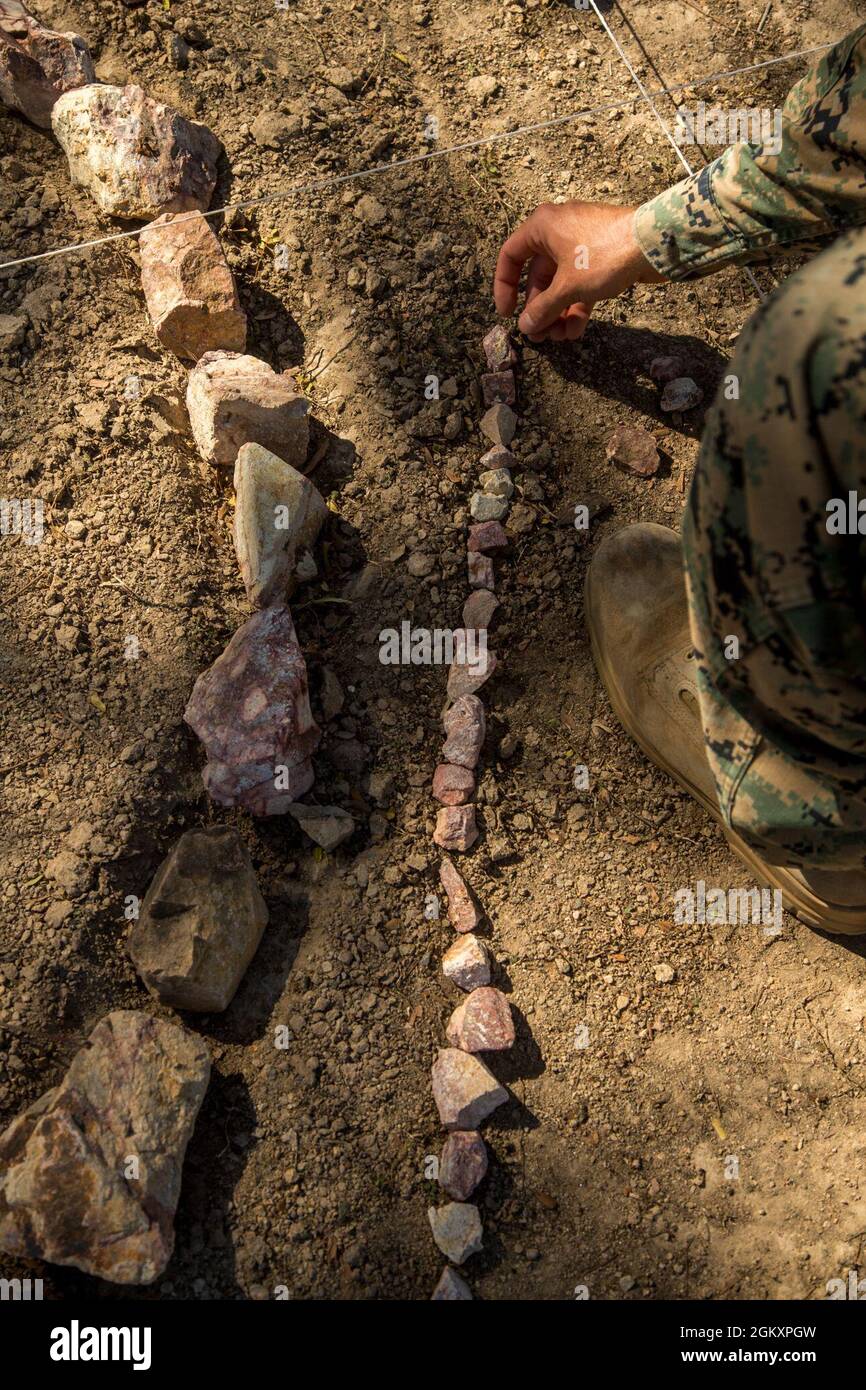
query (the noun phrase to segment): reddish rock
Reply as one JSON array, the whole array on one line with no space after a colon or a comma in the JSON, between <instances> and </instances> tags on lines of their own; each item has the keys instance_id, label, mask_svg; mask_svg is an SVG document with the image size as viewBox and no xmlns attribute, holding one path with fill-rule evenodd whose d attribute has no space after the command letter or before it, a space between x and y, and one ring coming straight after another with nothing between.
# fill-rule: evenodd
<instances>
[{"instance_id":1,"label":"reddish rock","mask_svg":"<svg viewBox=\"0 0 866 1390\"><path fill-rule=\"evenodd\" d=\"M517 416L509 405L502 403L498 403L491 406L483 416L480 422L481 431L493 444L507 446L511 443L516 432L517 424Z\"/></svg>"},{"instance_id":2,"label":"reddish rock","mask_svg":"<svg viewBox=\"0 0 866 1390\"><path fill-rule=\"evenodd\" d=\"M507 535L501 523L494 521L489 521L470 526L468 540L468 552L473 553L479 553L486 554L507 548L509 543Z\"/></svg>"},{"instance_id":3,"label":"reddish rock","mask_svg":"<svg viewBox=\"0 0 866 1390\"><path fill-rule=\"evenodd\" d=\"M462 619L465 628L478 631L487 629L499 604L498 598L488 588L479 588L467 598L462 611Z\"/></svg>"},{"instance_id":4,"label":"reddish rock","mask_svg":"<svg viewBox=\"0 0 866 1390\"><path fill-rule=\"evenodd\" d=\"M458 1273L449 1266L446 1266L431 1296L431 1301L473 1301L471 1290L467 1284Z\"/></svg>"},{"instance_id":5,"label":"reddish rock","mask_svg":"<svg viewBox=\"0 0 866 1390\"><path fill-rule=\"evenodd\" d=\"M655 439L649 432L638 426L620 425L608 441L606 447L606 457L617 466L641 476L648 477L656 473L660 461L658 449Z\"/></svg>"},{"instance_id":6,"label":"reddish rock","mask_svg":"<svg viewBox=\"0 0 866 1390\"><path fill-rule=\"evenodd\" d=\"M193 436L204 462L234 466L239 449L246 444L255 443L302 472L309 442L308 401L296 391L294 378L287 374L277 374L264 362L254 357L231 352L211 352L204 355L190 374L186 400Z\"/></svg>"},{"instance_id":7,"label":"reddish rock","mask_svg":"<svg viewBox=\"0 0 866 1390\"><path fill-rule=\"evenodd\" d=\"M218 238L207 220L198 212L183 214L165 214L145 227L140 236L142 286L149 315L161 344L181 359L196 362L208 351L222 350L243 353L246 341L246 317L241 308L233 275L227 263Z\"/></svg>"},{"instance_id":8,"label":"reddish rock","mask_svg":"<svg viewBox=\"0 0 866 1390\"><path fill-rule=\"evenodd\" d=\"M432 1068L432 1086L434 1098L442 1125L449 1130L475 1130L500 1105L508 1099L508 1093L483 1062L473 1055L458 1049L440 1049Z\"/></svg>"},{"instance_id":9,"label":"reddish rock","mask_svg":"<svg viewBox=\"0 0 866 1390\"><path fill-rule=\"evenodd\" d=\"M505 1050L513 1046L515 1034L511 1009L507 999L500 991L492 987L484 986L473 991L464 1002L455 1009L447 1026L446 1037L451 1046L470 1053Z\"/></svg>"},{"instance_id":10,"label":"reddish rock","mask_svg":"<svg viewBox=\"0 0 866 1390\"><path fill-rule=\"evenodd\" d=\"M514 404L516 399L516 385L513 371L507 370L498 372L483 374L481 378L482 395L485 406L491 406L498 402L502 402L510 406Z\"/></svg>"},{"instance_id":11,"label":"reddish rock","mask_svg":"<svg viewBox=\"0 0 866 1390\"><path fill-rule=\"evenodd\" d=\"M676 356L660 356L652 360L649 367L649 374L652 379L663 386L682 375L683 362Z\"/></svg>"},{"instance_id":12,"label":"reddish rock","mask_svg":"<svg viewBox=\"0 0 866 1390\"><path fill-rule=\"evenodd\" d=\"M516 365L517 355L509 337L507 329L500 325L495 325L484 337L482 344L487 364L491 372L496 373Z\"/></svg>"},{"instance_id":13,"label":"reddish rock","mask_svg":"<svg viewBox=\"0 0 866 1390\"><path fill-rule=\"evenodd\" d=\"M454 1201L465 1203L483 1179L488 1169L488 1159L486 1145L477 1130L461 1131L450 1133L443 1147L439 1168L439 1184Z\"/></svg>"},{"instance_id":14,"label":"reddish rock","mask_svg":"<svg viewBox=\"0 0 866 1390\"><path fill-rule=\"evenodd\" d=\"M446 739L442 751L444 761L473 769L478 763L486 732L486 723L483 703L475 696L470 694L459 698L447 709L443 717Z\"/></svg>"},{"instance_id":15,"label":"reddish rock","mask_svg":"<svg viewBox=\"0 0 866 1390\"><path fill-rule=\"evenodd\" d=\"M161 1276L171 1258L174 1242L173 1220L180 1193L183 1159L208 1083L211 1062L204 1041L176 1024L135 1011L116 1011L102 1018L71 1062L64 1078L13 1121L0 1138L0 1248L12 1257L69 1266L116 1284L149 1284Z\"/></svg>"},{"instance_id":16,"label":"reddish rock","mask_svg":"<svg viewBox=\"0 0 866 1390\"><path fill-rule=\"evenodd\" d=\"M490 472L502 468L510 470L518 465L518 460L510 449L500 446L495 446L486 452L479 461L479 469L483 472Z\"/></svg>"},{"instance_id":17,"label":"reddish rock","mask_svg":"<svg viewBox=\"0 0 866 1390\"><path fill-rule=\"evenodd\" d=\"M495 583L495 576L493 562L489 556L473 551L467 551L467 566L469 583L471 588L491 590ZM500 524L498 523L484 523L488 524Z\"/></svg>"},{"instance_id":18,"label":"reddish rock","mask_svg":"<svg viewBox=\"0 0 866 1390\"><path fill-rule=\"evenodd\" d=\"M223 149L218 139L204 126L189 121L173 108L151 98L137 85L118 87L95 83L66 92L56 100L51 116L53 131L66 155L72 180L88 190L102 211L110 216L148 221L166 212L207 211L216 182L218 161Z\"/></svg>"},{"instance_id":19,"label":"reddish rock","mask_svg":"<svg viewBox=\"0 0 866 1390\"><path fill-rule=\"evenodd\" d=\"M486 683L497 668L498 663L496 655L485 646L483 650L475 650L465 629L456 629L455 634L455 659L450 666L447 687L448 698L453 701L462 696L473 693ZM456 658L459 650L467 658L472 654L475 659L459 661ZM458 634L462 634L460 640L462 644L458 649L457 642Z\"/></svg>"},{"instance_id":20,"label":"reddish rock","mask_svg":"<svg viewBox=\"0 0 866 1390\"><path fill-rule=\"evenodd\" d=\"M457 939L443 956L442 964L443 974L460 989L467 993L490 983L491 971L489 954L483 942L469 931Z\"/></svg>"},{"instance_id":21,"label":"reddish rock","mask_svg":"<svg viewBox=\"0 0 866 1390\"><path fill-rule=\"evenodd\" d=\"M209 795L222 806L243 806L255 815L283 814L314 782L310 756L319 743L320 733L310 710L306 665L297 640L289 608L280 604L257 612L237 631L217 661L197 679L184 718L205 745L208 761L202 776Z\"/></svg>"},{"instance_id":22,"label":"reddish rock","mask_svg":"<svg viewBox=\"0 0 866 1390\"><path fill-rule=\"evenodd\" d=\"M471 801L475 788L475 780L472 772L465 767L444 763L437 766L434 773L432 788L434 797L446 807L458 806Z\"/></svg>"},{"instance_id":23,"label":"reddish rock","mask_svg":"<svg viewBox=\"0 0 866 1390\"><path fill-rule=\"evenodd\" d=\"M444 859L440 866L440 881L447 897L449 921L459 933L471 933L482 919L482 914L477 906L470 890L450 860Z\"/></svg>"},{"instance_id":24,"label":"reddish rock","mask_svg":"<svg viewBox=\"0 0 866 1390\"><path fill-rule=\"evenodd\" d=\"M89 50L83 38L71 32L57 32L43 26L16 0L0 0L0 99L6 107L19 112L42 129L51 128L51 111L61 93L96 81Z\"/></svg>"},{"instance_id":25,"label":"reddish rock","mask_svg":"<svg viewBox=\"0 0 866 1390\"><path fill-rule=\"evenodd\" d=\"M438 812L433 837L435 843L446 850L460 852L468 850L478 838L478 831L475 818L475 808L472 804L461 806L445 806Z\"/></svg>"}]
</instances>

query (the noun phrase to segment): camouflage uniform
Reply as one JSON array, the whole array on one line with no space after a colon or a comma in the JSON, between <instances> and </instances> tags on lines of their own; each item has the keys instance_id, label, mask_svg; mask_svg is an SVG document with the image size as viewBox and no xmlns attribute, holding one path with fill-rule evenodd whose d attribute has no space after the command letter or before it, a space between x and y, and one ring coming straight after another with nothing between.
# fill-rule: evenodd
<instances>
[{"instance_id":1,"label":"camouflage uniform","mask_svg":"<svg viewBox=\"0 0 866 1390\"><path fill-rule=\"evenodd\" d=\"M686 578L707 749L725 821L770 862L866 868L866 536L828 530L828 502L855 494L866 499L866 230L855 230L866 223L866 30L865 25L833 48L791 92L785 105L782 150L765 156L760 146L734 145L707 168L640 208L635 227L648 260L672 280L704 275L723 265L755 263L783 249L834 244L793 276L755 313L740 337L728 371L739 384L739 399L726 399L723 386L708 419L684 522Z\"/></svg>"}]
</instances>

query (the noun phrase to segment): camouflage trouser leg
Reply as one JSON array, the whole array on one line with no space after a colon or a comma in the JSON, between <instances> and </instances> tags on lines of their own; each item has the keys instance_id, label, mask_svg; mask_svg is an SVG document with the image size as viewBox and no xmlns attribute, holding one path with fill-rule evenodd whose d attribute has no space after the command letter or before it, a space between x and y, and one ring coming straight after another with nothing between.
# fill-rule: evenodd
<instances>
[{"instance_id":1,"label":"camouflage trouser leg","mask_svg":"<svg viewBox=\"0 0 866 1390\"><path fill-rule=\"evenodd\" d=\"M842 868L866 868L866 397L866 230L848 234L794 275L758 310L741 335L726 380L709 417L684 524L684 544L693 641L698 657L701 712L724 821L771 862ZM857 531L857 501L863 499L862 535Z\"/></svg>"}]
</instances>

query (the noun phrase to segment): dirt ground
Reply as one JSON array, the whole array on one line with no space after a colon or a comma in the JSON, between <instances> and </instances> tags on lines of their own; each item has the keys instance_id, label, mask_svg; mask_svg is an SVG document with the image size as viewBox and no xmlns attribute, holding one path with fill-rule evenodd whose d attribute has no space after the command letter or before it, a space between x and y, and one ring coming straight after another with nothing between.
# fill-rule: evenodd
<instances>
[{"instance_id":1,"label":"dirt ground","mask_svg":"<svg viewBox=\"0 0 866 1390\"><path fill-rule=\"evenodd\" d=\"M224 820L239 825L272 914L260 951L226 1015L183 1020L210 1040L215 1071L187 1158L172 1265L150 1290L122 1290L64 1268L3 1265L2 1275L42 1274L46 1297L272 1298L427 1299L442 1267L425 1214L439 1192L424 1164L442 1145L428 1071L454 1001L438 969L451 927L424 917L425 897L439 889L429 782L439 749L444 670L380 665L378 632L388 626L456 627L465 595L464 538L476 472L480 337L494 319L488 285L501 239L539 201L574 197L638 203L678 178L678 163L640 102L556 128L227 216L221 234L250 319L249 350L281 368L295 367L313 402L312 476L333 507L316 579L292 603L324 732L314 796L353 811L357 833L331 857L313 849L288 818L260 822L213 807L201 790L202 752L181 717L192 683L249 613L232 548L230 483L198 462L182 409L187 371L158 346L144 314L134 240L0 273L0 313L26 306L33 327L0 369L2 493L46 499L43 543L1 542L0 1124L53 1085L98 1018L116 1007L155 1010L126 954L126 909L184 828ZM757 297L738 270L687 286L642 288L600 309L580 348L522 347L519 452L532 523L499 568L502 605L493 643L503 667L484 694L490 715L479 796L485 834L461 864L490 916L488 936L519 1021L518 1046L493 1066L514 1095L484 1129L494 1160L480 1198L487 1242L465 1273L482 1299L615 1299L824 1298L826 1281L861 1263L866 1201L861 1176L866 1002L861 945L816 935L790 918L775 939L755 927L674 926L674 892L700 880L727 888L748 883L705 813L648 764L619 729L595 676L581 613L585 560L604 533L641 518L677 526L702 427L700 409L672 425L645 370L652 356L676 350L709 396ZM446 145L631 96L627 75L594 16L564 3L427 0L242 1L43 0L40 17L86 35L105 80L133 80L214 128L229 154L219 200L251 198L432 149L431 130ZM762 0L636 0L610 9L612 24L649 87L678 83L842 36L859 18L849 0L776 2L759 37ZM51 137L0 111L0 261L106 232ZM690 90L688 100L775 107L805 66L800 62ZM604 442L621 422L645 424L658 437L665 464L652 482L614 471ZM612 505L581 546L570 520L587 492L602 492ZM175 23L197 25L186 72L167 58L166 33ZM423 384L431 372L457 392L427 408ZM457 401L465 421L455 442L441 432ZM791 268L782 263L757 275L765 291ZM574 763L588 765L590 792L573 789ZM384 793L369 794L371 771L392 777ZM323 74L348 68L343 92ZM284 1023L292 1046L273 1046Z\"/></svg>"}]
</instances>

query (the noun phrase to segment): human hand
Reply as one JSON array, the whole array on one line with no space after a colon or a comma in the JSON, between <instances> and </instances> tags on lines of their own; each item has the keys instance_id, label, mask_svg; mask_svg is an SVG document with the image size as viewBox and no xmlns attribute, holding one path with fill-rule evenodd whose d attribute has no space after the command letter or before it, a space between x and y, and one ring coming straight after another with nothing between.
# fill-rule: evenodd
<instances>
[{"instance_id":1,"label":"human hand","mask_svg":"<svg viewBox=\"0 0 866 1390\"><path fill-rule=\"evenodd\" d=\"M541 204L502 245L494 277L494 299L498 313L506 317L515 311L522 272L528 261L525 303L517 327L532 340L575 341L582 336L596 301L614 297L637 282L657 282L663 279L646 260L633 232L634 207L571 201L562 204Z\"/></svg>"}]
</instances>

